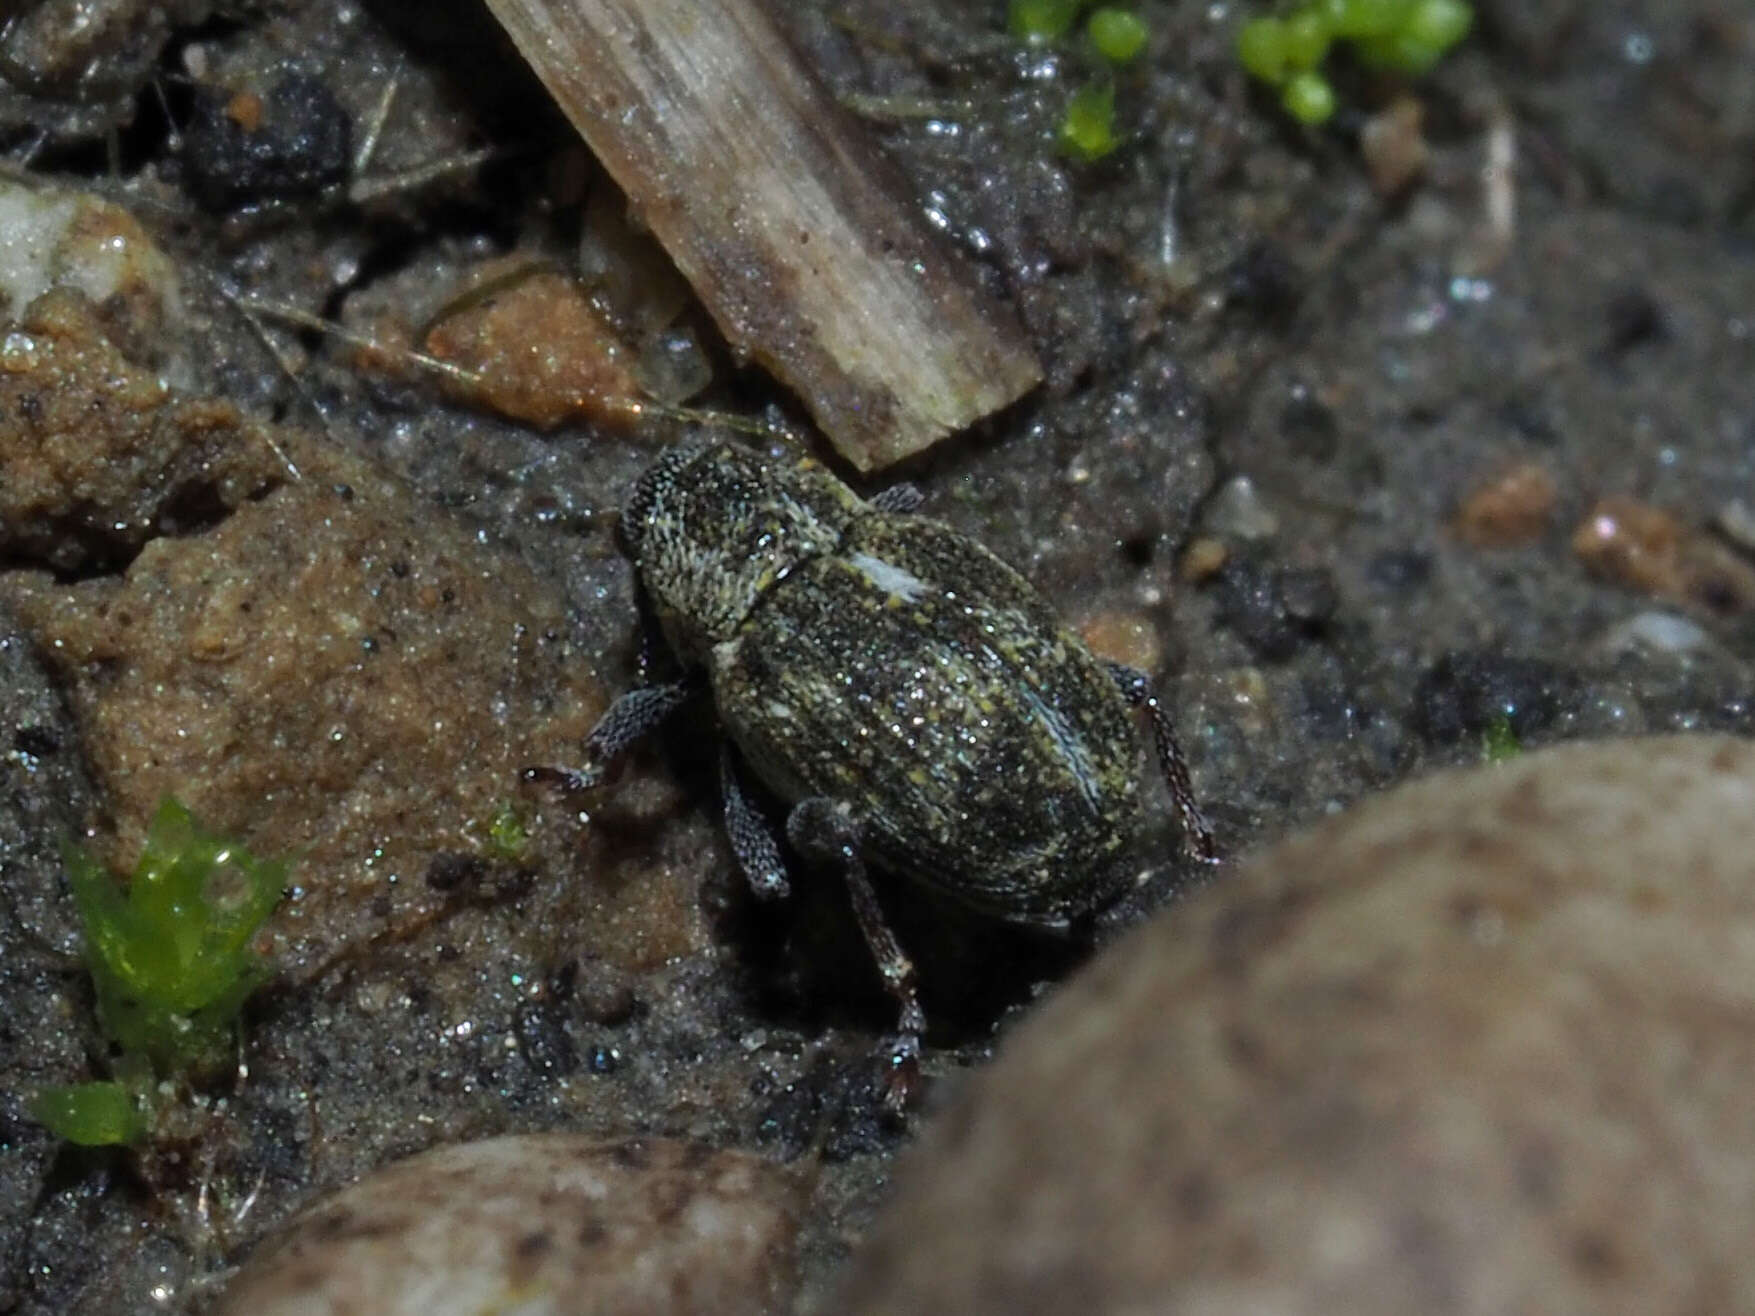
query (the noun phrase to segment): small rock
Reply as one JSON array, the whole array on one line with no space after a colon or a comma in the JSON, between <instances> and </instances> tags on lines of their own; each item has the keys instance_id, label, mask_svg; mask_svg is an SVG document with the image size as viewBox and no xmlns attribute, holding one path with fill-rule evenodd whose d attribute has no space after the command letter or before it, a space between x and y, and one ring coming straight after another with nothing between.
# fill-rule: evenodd
<instances>
[{"instance_id":1,"label":"small rock","mask_svg":"<svg viewBox=\"0 0 1755 1316\"><path fill-rule=\"evenodd\" d=\"M345 108L322 81L304 74L287 73L263 94L212 87L199 89L184 134L184 165L188 190L201 206L218 213L254 201L308 196L345 181L351 164L352 120Z\"/></svg>"},{"instance_id":2,"label":"small rock","mask_svg":"<svg viewBox=\"0 0 1755 1316\"><path fill-rule=\"evenodd\" d=\"M473 382L447 378L447 390L462 401L544 429L581 417L624 429L633 419L633 406L645 396L635 379L627 349L575 280L514 256L485 264L428 332L423 347L429 354L473 373Z\"/></svg>"},{"instance_id":3,"label":"small rock","mask_svg":"<svg viewBox=\"0 0 1755 1316\"><path fill-rule=\"evenodd\" d=\"M1695 605L1722 616L1755 610L1755 566L1720 542L1696 529L1686 528L1666 512L1623 496L1601 499L1573 535L1572 550L1593 573L1624 588Z\"/></svg>"},{"instance_id":4,"label":"small rock","mask_svg":"<svg viewBox=\"0 0 1755 1316\"><path fill-rule=\"evenodd\" d=\"M1178 574L1180 579L1191 584L1201 584L1213 578L1222 569L1229 557L1229 550L1223 542L1208 535L1191 540L1178 561Z\"/></svg>"},{"instance_id":5,"label":"small rock","mask_svg":"<svg viewBox=\"0 0 1755 1316\"><path fill-rule=\"evenodd\" d=\"M692 326L683 324L655 333L639 352L632 372L641 391L658 403L669 406L679 406L709 387L714 380L710 357Z\"/></svg>"},{"instance_id":6,"label":"small rock","mask_svg":"<svg viewBox=\"0 0 1755 1316\"><path fill-rule=\"evenodd\" d=\"M793 1247L802 1195L799 1181L771 1162L747 1154L662 1139L599 1141L568 1134L506 1137L430 1151L385 1168L303 1213L251 1257L227 1288L219 1316L461 1316L516 1311L521 1316L751 1314L785 1310L794 1288Z\"/></svg>"},{"instance_id":7,"label":"small rock","mask_svg":"<svg viewBox=\"0 0 1755 1316\"><path fill-rule=\"evenodd\" d=\"M1402 787L1304 833L1167 912L1105 954L1008 1038L996 1063L971 1080L898 1168L896 1188L827 1310L843 1313L1278 1313L1674 1312L1755 1310L1755 1264L1748 1246L1748 1150L1755 1138L1755 892L1755 745L1726 737L1684 737L1564 746Z\"/></svg>"},{"instance_id":8,"label":"small rock","mask_svg":"<svg viewBox=\"0 0 1755 1316\"><path fill-rule=\"evenodd\" d=\"M1455 522L1457 534L1466 543L1478 548L1504 548L1526 544L1540 538L1547 531L1557 497L1556 483L1544 467L1534 462L1522 462L1473 490L1461 503Z\"/></svg>"},{"instance_id":9,"label":"small rock","mask_svg":"<svg viewBox=\"0 0 1755 1316\"><path fill-rule=\"evenodd\" d=\"M1339 605L1339 597L1332 573L1326 567L1288 568L1275 573L1274 582L1287 615L1310 631L1319 629L1332 619Z\"/></svg>"},{"instance_id":10,"label":"small rock","mask_svg":"<svg viewBox=\"0 0 1755 1316\"><path fill-rule=\"evenodd\" d=\"M1246 476L1239 475L1231 478L1216 492L1208 505L1203 521L1205 533L1227 540L1248 543L1272 538L1278 531L1278 519L1266 505L1252 480Z\"/></svg>"},{"instance_id":11,"label":"small rock","mask_svg":"<svg viewBox=\"0 0 1755 1316\"><path fill-rule=\"evenodd\" d=\"M1692 620L1674 613L1653 610L1643 612L1617 625L1605 636L1604 644L1612 653L1635 648L1677 655L1694 652L1707 644L1709 639L1706 631Z\"/></svg>"},{"instance_id":12,"label":"small rock","mask_svg":"<svg viewBox=\"0 0 1755 1316\"><path fill-rule=\"evenodd\" d=\"M1241 638L1258 658L1273 663L1290 658L1303 642L1320 632L1338 607L1338 596L1331 573L1321 568L1297 568L1268 571L1247 555L1232 558L1218 574L1214 591L1218 620Z\"/></svg>"},{"instance_id":13,"label":"small rock","mask_svg":"<svg viewBox=\"0 0 1755 1316\"><path fill-rule=\"evenodd\" d=\"M1604 318L1607 328L1606 350L1610 356L1620 356L1637 346L1661 343L1670 336L1666 313L1653 293L1644 287L1631 286L1618 291L1606 305Z\"/></svg>"},{"instance_id":14,"label":"small rock","mask_svg":"<svg viewBox=\"0 0 1755 1316\"><path fill-rule=\"evenodd\" d=\"M277 488L287 475L266 429L243 416L235 405L217 398L180 396L160 374L131 363L110 336L105 316L78 287L54 286L21 309L14 327L0 338L0 497L0 552L13 562L38 561L60 572L92 573L127 563L152 536L173 529L187 534L192 512L213 519Z\"/></svg>"},{"instance_id":15,"label":"small rock","mask_svg":"<svg viewBox=\"0 0 1755 1316\"><path fill-rule=\"evenodd\" d=\"M1298 305L1306 280L1281 247L1264 240L1251 244L1225 272L1224 288L1228 303L1248 311L1272 324L1284 324Z\"/></svg>"},{"instance_id":16,"label":"small rock","mask_svg":"<svg viewBox=\"0 0 1755 1316\"><path fill-rule=\"evenodd\" d=\"M1130 612L1110 611L1093 615L1080 626L1080 635L1093 652L1102 658L1151 674L1158 671L1163 659L1163 641L1157 629L1146 615Z\"/></svg>"},{"instance_id":17,"label":"small rock","mask_svg":"<svg viewBox=\"0 0 1755 1316\"><path fill-rule=\"evenodd\" d=\"M1573 551L1595 575L1632 590L1653 594L1674 594L1680 590L1679 547L1682 529L1667 512L1629 498L1616 496L1599 500L1573 534Z\"/></svg>"},{"instance_id":18,"label":"small rock","mask_svg":"<svg viewBox=\"0 0 1755 1316\"><path fill-rule=\"evenodd\" d=\"M1381 551L1370 558L1365 565L1365 575L1370 584L1388 593L1403 594L1418 589L1430 580L1433 570L1432 554L1412 549L1390 549Z\"/></svg>"},{"instance_id":19,"label":"small rock","mask_svg":"<svg viewBox=\"0 0 1755 1316\"><path fill-rule=\"evenodd\" d=\"M1405 191L1425 170L1431 154L1423 134L1424 107L1418 99L1402 94L1385 108L1367 119L1360 132L1359 145L1375 191L1382 197L1394 197Z\"/></svg>"},{"instance_id":20,"label":"small rock","mask_svg":"<svg viewBox=\"0 0 1755 1316\"><path fill-rule=\"evenodd\" d=\"M9 6L0 44L0 58L8 82L40 95L84 101L124 100L147 81L167 37L176 25L202 21L208 10L197 0L175 0L169 4L132 0L45 0L39 3Z\"/></svg>"},{"instance_id":21,"label":"small rock","mask_svg":"<svg viewBox=\"0 0 1755 1316\"><path fill-rule=\"evenodd\" d=\"M163 369L177 382L188 377L184 300L175 264L130 212L96 195L0 180L0 320L21 320L36 299L52 288L66 288L85 295L112 340L135 362ZM7 352L0 368L12 374L20 364L37 364L28 352L24 363L16 358L26 335L7 334Z\"/></svg>"},{"instance_id":22,"label":"small rock","mask_svg":"<svg viewBox=\"0 0 1755 1316\"><path fill-rule=\"evenodd\" d=\"M1746 501L1740 498L1733 498L1720 509L1715 519L1716 528L1738 547L1746 552L1755 552L1755 509Z\"/></svg>"},{"instance_id":23,"label":"small rock","mask_svg":"<svg viewBox=\"0 0 1755 1316\"><path fill-rule=\"evenodd\" d=\"M1288 455L1321 464L1331 463L1338 454L1340 445L1339 427L1333 410L1307 386L1300 384L1293 388L1291 397L1281 412L1280 429Z\"/></svg>"}]
</instances>

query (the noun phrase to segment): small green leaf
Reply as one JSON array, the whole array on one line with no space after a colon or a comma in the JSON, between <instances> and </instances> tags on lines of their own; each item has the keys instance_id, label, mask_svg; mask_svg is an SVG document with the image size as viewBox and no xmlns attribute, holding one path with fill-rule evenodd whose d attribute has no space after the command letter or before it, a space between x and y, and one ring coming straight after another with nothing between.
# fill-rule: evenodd
<instances>
[{"instance_id":1,"label":"small green leaf","mask_svg":"<svg viewBox=\"0 0 1755 1316\"><path fill-rule=\"evenodd\" d=\"M1470 5L1461 0L1416 0L1401 30L1403 37L1417 45L1443 54L1466 36L1472 24L1473 14Z\"/></svg>"},{"instance_id":2,"label":"small green leaf","mask_svg":"<svg viewBox=\"0 0 1755 1316\"><path fill-rule=\"evenodd\" d=\"M1319 16L1311 11L1302 11L1286 18L1282 24L1284 35L1284 61L1292 70L1305 71L1315 69L1327 55L1331 42L1331 33Z\"/></svg>"},{"instance_id":3,"label":"small green leaf","mask_svg":"<svg viewBox=\"0 0 1755 1316\"><path fill-rule=\"evenodd\" d=\"M1244 25L1238 36L1237 51L1239 60L1249 73L1262 81L1278 85L1285 76L1288 43L1284 25L1281 20L1271 17L1263 17L1252 20Z\"/></svg>"},{"instance_id":4,"label":"small green leaf","mask_svg":"<svg viewBox=\"0 0 1755 1316\"><path fill-rule=\"evenodd\" d=\"M1008 27L1013 36L1038 44L1058 40L1072 28L1084 0L1010 0L1008 15Z\"/></svg>"},{"instance_id":5,"label":"small green leaf","mask_svg":"<svg viewBox=\"0 0 1755 1316\"><path fill-rule=\"evenodd\" d=\"M1146 44L1149 32L1145 24L1133 11L1112 7L1103 7L1094 11L1088 20L1087 31L1095 49L1107 60L1118 65L1127 63L1136 58Z\"/></svg>"},{"instance_id":6,"label":"small green leaf","mask_svg":"<svg viewBox=\"0 0 1755 1316\"><path fill-rule=\"evenodd\" d=\"M1098 160L1111 153L1120 143L1114 132L1114 95L1112 86L1103 85L1081 88L1069 101L1059 132L1059 143L1067 153L1086 162Z\"/></svg>"},{"instance_id":7,"label":"small green leaf","mask_svg":"<svg viewBox=\"0 0 1755 1316\"><path fill-rule=\"evenodd\" d=\"M120 1082L90 1082L76 1085L56 1085L44 1088L31 1097L27 1107L31 1117L67 1141L84 1146L131 1145L145 1138L148 1126L144 1111L131 1090Z\"/></svg>"},{"instance_id":8,"label":"small green leaf","mask_svg":"<svg viewBox=\"0 0 1755 1316\"><path fill-rule=\"evenodd\" d=\"M1409 0L1323 0L1321 12L1332 35L1345 38L1361 38L1382 36L1398 30L1405 22Z\"/></svg>"},{"instance_id":9,"label":"small green leaf","mask_svg":"<svg viewBox=\"0 0 1755 1316\"><path fill-rule=\"evenodd\" d=\"M1282 104L1287 113L1304 124L1315 126L1326 122L1333 114L1336 107L1336 100L1332 87L1322 75L1313 71L1305 71L1295 75L1287 81L1282 92Z\"/></svg>"},{"instance_id":10,"label":"small green leaf","mask_svg":"<svg viewBox=\"0 0 1755 1316\"><path fill-rule=\"evenodd\" d=\"M1369 67L1412 76L1422 75L1436 64L1444 52L1413 41L1403 33L1398 32L1383 36L1363 39L1355 43L1355 50L1361 62Z\"/></svg>"}]
</instances>

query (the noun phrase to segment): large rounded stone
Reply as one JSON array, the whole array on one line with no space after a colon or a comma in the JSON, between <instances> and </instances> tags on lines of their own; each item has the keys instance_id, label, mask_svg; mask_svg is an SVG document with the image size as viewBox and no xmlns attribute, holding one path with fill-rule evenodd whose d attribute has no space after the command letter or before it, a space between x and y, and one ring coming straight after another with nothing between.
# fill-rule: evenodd
<instances>
[{"instance_id":1,"label":"large rounded stone","mask_svg":"<svg viewBox=\"0 0 1755 1316\"><path fill-rule=\"evenodd\" d=\"M888 1206L855 1261L836 1311L1279 1313L1723 1312L1755 1309L1755 744L1702 737L1567 746L1397 789L1278 847L1117 945L1027 1022L912 1152Z\"/></svg>"},{"instance_id":2,"label":"large rounded stone","mask_svg":"<svg viewBox=\"0 0 1755 1316\"><path fill-rule=\"evenodd\" d=\"M672 1316L756 1313L785 1309L793 1289L792 1248L801 1193L796 1177L759 1157L660 1139L598 1141L563 1133L500 1138L438 1149L398 1162L310 1209L255 1254L229 1286L219 1316L464 1316L516 1312L523 1316Z\"/></svg>"}]
</instances>

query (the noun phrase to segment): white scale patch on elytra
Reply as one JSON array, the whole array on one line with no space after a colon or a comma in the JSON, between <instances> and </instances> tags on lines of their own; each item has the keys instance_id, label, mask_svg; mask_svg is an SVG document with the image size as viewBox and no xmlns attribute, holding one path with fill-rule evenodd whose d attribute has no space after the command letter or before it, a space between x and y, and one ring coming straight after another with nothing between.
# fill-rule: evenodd
<instances>
[{"instance_id":1,"label":"white scale patch on elytra","mask_svg":"<svg viewBox=\"0 0 1755 1316\"><path fill-rule=\"evenodd\" d=\"M1099 789L1098 776L1088 746L1059 710L1049 705L1033 690L1026 688L1023 693L1026 701L1039 718L1069 769L1082 796L1095 812L1097 808Z\"/></svg>"},{"instance_id":2,"label":"white scale patch on elytra","mask_svg":"<svg viewBox=\"0 0 1755 1316\"><path fill-rule=\"evenodd\" d=\"M847 556L846 561L878 588L902 602L913 603L932 588L910 572L884 560L865 553L854 553Z\"/></svg>"}]
</instances>

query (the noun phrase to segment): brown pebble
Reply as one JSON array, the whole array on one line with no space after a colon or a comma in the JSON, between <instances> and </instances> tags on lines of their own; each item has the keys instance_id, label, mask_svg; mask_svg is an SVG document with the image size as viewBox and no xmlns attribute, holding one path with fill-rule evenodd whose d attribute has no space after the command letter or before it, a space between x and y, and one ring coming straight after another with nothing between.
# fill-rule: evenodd
<instances>
[{"instance_id":1,"label":"brown pebble","mask_svg":"<svg viewBox=\"0 0 1755 1316\"><path fill-rule=\"evenodd\" d=\"M1680 591L1679 550L1681 531L1675 519L1663 511L1625 496L1610 496L1597 502L1573 534L1572 550L1593 574L1629 589L1644 593L1674 595Z\"/></svg>"},{"instance_id":2,"label":"brown pebble","mask_svg":"<svg viewBox=\"0 0 1755 1316\"><path fill-rule=\"evenodd\" d=\"M643 396L633 375L629 351L577 283L561 273L514 257L484 265L448 310L441 313L425 336L424 350L432 356L473 373L474 380L447 378L446 390L460 400L546 430L579 418L623 429L632 423Z\"/></svg>"},{"instance_id":3,"label":"brown pebble","mask_svg":"<svg viewBox=\"0 0 1755 1316\"><path fill-rule=\"evenodd\" d=\"M1557 495L1556 483L1546 469L1534 462L1524 462L1512 467L1470 492L1460 505L1455 522L1456 532L1464 542L1478 548L1506 548L1533 542L1548 530Z\"/></svg>"},{"instance_id":4,"label":"brown pebble","mask_svg":"<svg viewBox=\"0 0 1755 1316\"><path fill-rule=\"evenodd\" d=\"M1379 196L1393 197L1407 189L1425 170L1430 154L1423 132L1424 107L1418 99L1404 95L1368 119L1360 132L1360 150Z\"/></svg>"},{"instance_id":5,"label":"brown pebble","mask_svg":"<svg viewBox=\"0 0 1755 1316\"><path fill-rule=\"evenodd\" d=\"M1755 566L1721 542L1697 529L1685 527L1664 511L1624 496L1600 499L1574 533L1571 543L1575 554L1593 574L1629 590L1676 600L1723 616L1755 610Z\"/></svg>"},{"instance_id":6,"label":"brown pebble","mask_svg":"<svg viewBox=\"0 0 1755 1316\"><path fill-rule=\"evenodd\" d=\"M1079 628L1081 638L1098 657L1122 664L1142 672L1153 673L1158 670L1163 658L1163 643L1156 626L1145 616L1135 612L1107 611L1090 616Z\"/></svg>"},{"instance_id":7,"label":"brown pebble","mask_svg":"<svg viewBox=\"0 0 1755 1316\"><path fill-rule=\"evenodd\" d=\"M264 115L264 106L260 96L252 92L238 92L227 102L224 112L245 133L255 133L261 128Z\"/></svg>"},{"instance_id":8,"label":"brown pebble","mask_svg":"<svg viewBox=\"0 0 1755 1316\"><path fill-rule=\"evenodd\" d=\"M1209 537L1201 537L1191 541L1182 553L1177 572L1184 582L1199 584L1211 579L1223 568L1229 557L1229 549L1221 540Z\"/></svg>"}]
</instances>

